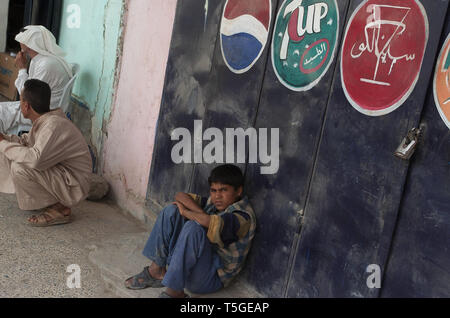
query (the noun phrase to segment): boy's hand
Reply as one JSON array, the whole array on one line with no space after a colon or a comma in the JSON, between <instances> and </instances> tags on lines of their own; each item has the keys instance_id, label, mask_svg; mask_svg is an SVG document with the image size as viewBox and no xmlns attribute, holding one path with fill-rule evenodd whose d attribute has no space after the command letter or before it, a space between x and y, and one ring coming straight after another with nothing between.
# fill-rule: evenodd
<instances>
[{"instance_id":1,"label":"boy's hand","mask_svg":"<svg viewBox=\"0 0 450 318\"><path fill-rule=\"evenodd\" d=\"M186 217L187 211L188 211L186 207L180 202L177 201L173 203L178 207L179 211L182 216Z\"/></svg>"},{"instance_id":2,"label":"boy's hand","mask_svg":"<svg viewBox=\"0 0 450 318\"><path fill-rule=\"evenodd\" d=\"M197 213L204 213L204 212L197 202L189 195L186 193L181 193L181 192L176 195L174 200L177 202L181 203L188 210Z\"/></svg>"},{"instance_id":3,"label":"boy's hand","mask_svg":"<svg viewBox=\"0 0 450 318\"><path fill-rule=\"evenodd\" d=\"M185 217L187 219L195 221L202 226L206 228L208 228L210 223L210 216L205 213L204 212L200 213L194 211L190 211L184 204L178 201L177 201L172 204L175 204L178 208L181 216Z\"/></svg>"}]
</instances>

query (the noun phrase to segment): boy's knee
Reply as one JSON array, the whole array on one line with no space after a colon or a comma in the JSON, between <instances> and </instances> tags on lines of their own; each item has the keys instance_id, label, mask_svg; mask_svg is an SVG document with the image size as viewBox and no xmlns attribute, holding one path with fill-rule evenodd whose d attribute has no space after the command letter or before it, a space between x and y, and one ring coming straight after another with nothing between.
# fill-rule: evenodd
<instances>
[{"instance_id":1,"label":"boy's knee","mask_svg":"<svg viewBox=\"0 0 450 318\"><path fill-rule=\"evenodd\" d=\"M205 231L201 225L195 221L191 221L193 220L186 222L186 223L183 228L183 232L186 234L197 235L204 235L205 233Z\"/></svg>"},{"instance_id":2,"label":"boy's knee","mask_svg":"<svg viewBox=\"0 0 450 318\"><path fill-rule=\"evenodd\" d=\"M179 215L179 213L178 209L176 205L169 205L163 209L161 213L165 216L170 218L171 217Z\"/></svg>"},{"instance_id":3,"label":"boy's knee","mask_svg":"<svg viewBox=\"0 0 450 318\"><path fill-rule=\"evenodd\" d=\"M11 165L11 174L12 178L22 178L27 176L27 170L28 170L24 165L14 162L12 162Z\"/></svg>"}]
</instances>

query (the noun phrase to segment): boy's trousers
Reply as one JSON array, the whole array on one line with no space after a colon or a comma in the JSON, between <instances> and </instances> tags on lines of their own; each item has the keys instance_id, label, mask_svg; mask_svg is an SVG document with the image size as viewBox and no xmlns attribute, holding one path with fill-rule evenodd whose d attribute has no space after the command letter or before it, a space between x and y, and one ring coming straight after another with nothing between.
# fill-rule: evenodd
<instances>
[{"instance_id":1,"label":"boy's trousers","mask_svg":"<svg viewBox=\"0 0 450 318\"><path fill-rule=\"evenodd\" d=\"M222 267L220 259L213 246L207 237L207 229L203 227L195 221L189 221L180 214L178 209L175 205L171 205L162 210L151 233L143 252L143 255L151 260L161 267L168 266L166 274L162 283L163 285L176 291L183 291L185 288L191 292L198 294L207 294L215 292L223 288L223 285L217 273L217 269Z\"/></svg>"}]
</instances>

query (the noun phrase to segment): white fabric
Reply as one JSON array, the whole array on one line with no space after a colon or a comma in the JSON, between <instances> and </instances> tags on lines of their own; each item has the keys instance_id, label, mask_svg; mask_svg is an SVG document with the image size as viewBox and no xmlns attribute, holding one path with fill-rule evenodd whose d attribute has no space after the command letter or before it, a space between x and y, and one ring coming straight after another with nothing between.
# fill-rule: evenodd
<instances>
[{"instance_id":1,"label":"white fabric","mask_svg":"<svg viewBox=\"0 0 450 318\"><path fill-rule=\"evenodd\" d=\"M38 53L31 61L28 74L26 69L21 69L15 84L18 91L21 92L27 79L37 79L48 83L52 91L50 109L56 109L63 94L64 88L73 76L71 67L64 58L65 54L63 50L57 45L56 40L52 33L43 26L27 26L25 31L18 34L15 39L19 42ZM0 103L0 133L7 134L19 134L19 125L25 125L31 128L31 122L23 117L20 110L20 102L8 102L4 103Z\"/></svg>"},{"instance_id":2,"label":"white fabric","mask_svg":"<svg viewBox=\"0 0 450 318\"><path fill-rule=\"evenodd\" d=\"M31 60L28 76L25 69L20 70L18 77L15 83L17 90L21 92L27 79L38 79L47 83L50 87L52 91L50 106L50 109L56 109L63 94L63 90L71 78L65 71L61 63L53 56L38 55Z\"/></svg>"},{"instance_id":3,"label":"white fabric","mask_svg":"<svg viewBox=\"0 0 450 318\"><path fill-rule=\"evenodd\" d=\"M53 34L47 29L43 26L27 26L25 31L18 34L15 38L16 41L25 45L29 48L35 51L41 55L54 57L61 62L70 77L72 77L72 67L68 64L64 58L66 55L64 51L57 45L56 40Z\"/></svg>"},{"instance_id":4,"label":"white fabric","mask_svg":"<svg viewBox=\"0 0 450 318\"><path fill-rule=\"evenodd\" d=\"M65 86L70 81L70 77L61 63L53 56L38 55L32 59L30 64L29 75L25 69L20 70L18 77L15 83L17 89L20 93L24 87L24 83L29 79L38 79L47 83L50 87L52 91L50 109L54 110L59 106L59 102L62 97ZM27 125L31 127L31 121L23 117L20 110L20 102L6 102L4 103L0 103L0 133L9 134L18 134L18 125Z\"/></svg>"},{"instance_id":5,"label":"white fabric","mask_svg":"<svg viewBox=\"0 0 450 318\"><path fill-rule=\"evenodd\" d=\"M24 122L20 122L21 115L20 106L20 102L4 102L0 104L0 133L5 134L18 134L18 124L28 124L32 122L24 119Z\"/></svg>"}]
</instances>

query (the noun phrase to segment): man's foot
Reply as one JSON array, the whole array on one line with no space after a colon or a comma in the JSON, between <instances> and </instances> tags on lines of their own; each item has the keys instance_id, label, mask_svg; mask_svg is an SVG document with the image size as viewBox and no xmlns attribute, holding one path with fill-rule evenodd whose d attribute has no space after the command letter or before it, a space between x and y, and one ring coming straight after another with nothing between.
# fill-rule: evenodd
<instances>
[{"instance_id":1,"label":"man's foot","mask_svg":"<svg viewBox=\"0 0 450 318\"><path fill-rule=\"evenodd\" d=\"M163 278L159 277L152 277L150 267L145 267L143 271L141 273L129 278L125 281L125 287L129 289L136 290L140 290L148 288L159 288L163 287L162 282Z\"/></svg>"},{"instance_id":2,"label":"man's foot","mask_svg":"<svg viewBox=\"0 0 450 318\"><path fill-rule=\"evenodd\" d=\"M58 204L52 206L47 208L40 214L36 216L33 216L28 219L28 224L35 227L46 227L70 223L72 221L71 216L71 209L62 205L58 203Z\"/></svg>"},{"instance_id":3,"label":"man's foot","mask_svg":"<svg viewBox=\"0 0 450 318\"><path fill-rule=\"evenodd\" d=\"M70 216L72 212L71 209L59 203L56 204L48 208L54 210L61 212L64 216Z\"/></svg>"}]
</instances>

